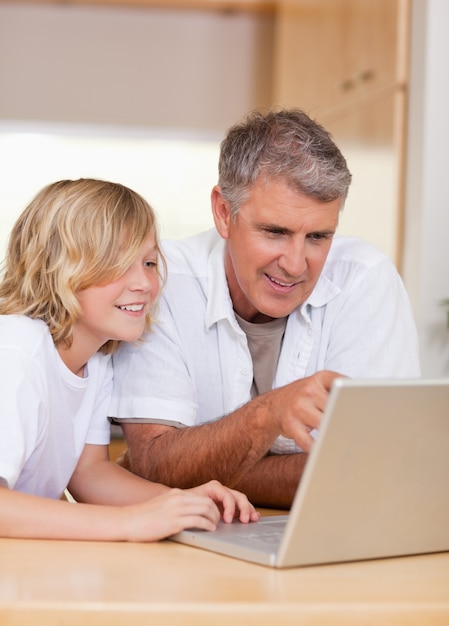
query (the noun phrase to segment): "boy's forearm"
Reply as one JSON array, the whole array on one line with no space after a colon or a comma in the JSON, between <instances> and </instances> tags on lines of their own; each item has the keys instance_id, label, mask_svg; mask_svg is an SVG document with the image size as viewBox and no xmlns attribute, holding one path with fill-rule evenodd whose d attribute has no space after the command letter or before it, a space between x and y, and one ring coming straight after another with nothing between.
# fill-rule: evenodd
<instances>
[{"instance_id":1,"label":"boy's forearm","mask_svg":"<svg viewBox=\"0 0 449 626\"><path fill-rule=\"evenodd\" d=\"M5 537L45 539L100 540L121 540L126 539L121 521L122 509L118 507L101 507L85 504L78 504L74 505L67 502L21 493L2 487L0 491L0 536Z\"/></svg>"},{"instance_id":2,"label":"boy's forearm","mask_svg":"<svg viewBox=\"0 0 449 626\"><path fill-rule=\"evenodd\" d=\"M80 502L106 505L111 506L121 506L140 503L163 494L169 490L167 486L150 482L141 478L112 462L106 460L86 470L80 475L75 471L69 484L69 490L76 500Z\"/></svg>"}]
</instances>

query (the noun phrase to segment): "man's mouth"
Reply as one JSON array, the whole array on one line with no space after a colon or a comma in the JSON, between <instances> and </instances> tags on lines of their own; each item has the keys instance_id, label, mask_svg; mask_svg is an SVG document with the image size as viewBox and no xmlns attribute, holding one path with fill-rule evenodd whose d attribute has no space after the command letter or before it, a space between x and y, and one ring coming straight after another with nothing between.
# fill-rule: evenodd
<instances>
[{"instance_id":1,"label":"man's mouth","mask_svg":"<svg viewBox=\"0 0 449 626\"><path fill-rule=\"evenodd\" d=\"M267 274L266 273L267 278L273 283L282 287L289 288L293 287L296 283L295 282L291 282L289 283L278 280Z\"/></svg>"}]
</instances>

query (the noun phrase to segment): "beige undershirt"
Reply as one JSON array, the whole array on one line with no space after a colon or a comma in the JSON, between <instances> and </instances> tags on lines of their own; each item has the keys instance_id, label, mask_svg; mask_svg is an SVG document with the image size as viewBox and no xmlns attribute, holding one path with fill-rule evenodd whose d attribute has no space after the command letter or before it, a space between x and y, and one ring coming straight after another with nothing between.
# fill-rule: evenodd
<instances>
[{"instance_id":1,"label":"beige undershirt","mask_svg":"<svg viewBox=\"0 0 449 626\"><path fill-rule=\"evenodd\" d=\"M272 389L273 382L276 370L283 338L287 321L287 317L276 319L265 323L257 324L246 321L236 314L236 318L240 326L246 335L249 349L252 358L254 375L251 393L252 397L263 394L267 391Z\"/></svg>"}]
</instances>

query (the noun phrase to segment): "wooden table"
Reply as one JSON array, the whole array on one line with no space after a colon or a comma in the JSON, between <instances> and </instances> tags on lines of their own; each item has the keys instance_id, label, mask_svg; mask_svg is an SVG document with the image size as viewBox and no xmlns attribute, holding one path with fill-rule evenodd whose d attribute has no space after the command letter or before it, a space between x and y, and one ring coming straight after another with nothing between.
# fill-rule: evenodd
<instances>
[{"instance_id":1,"label":"wooden table","mask_svg":"<svg viewBox=\"0 0 449 626\"><path fill-rule=\"evenodd\" d=\"M449 626L449 553L295 569L279 571L166 541L152 544L139 544L0 539L0 626L14 626L30 624L34 626L73 625L129 626L192 625L234 626L238 624L265 626L289 625L340 626L387 624L391 626Z\"/></svg>"}]
</instances>

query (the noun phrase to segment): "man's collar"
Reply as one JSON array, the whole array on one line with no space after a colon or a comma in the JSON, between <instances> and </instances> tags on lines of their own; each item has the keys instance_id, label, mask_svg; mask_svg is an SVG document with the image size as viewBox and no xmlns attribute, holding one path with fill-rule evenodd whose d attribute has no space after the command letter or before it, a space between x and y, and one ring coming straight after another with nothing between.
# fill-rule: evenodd
<instances>
[{"instance_id":1,"label":"man's collar","mask_svg":"<svg viewBox=\"0 0 449 626\"><path fill-rule=\"evenodd\" d=\"M326 265L325 265L316 286L307 300L307 302L310 306L318 308L324 306L340 293L341 289L328 278L326 274Z\"/></svg>"},{"instance_id":2,"label":"man's collar","mask_svg":"<svg viewBox=\"0 0 449 626\"><path fill-rule=\"evenodd\" d=\"M209 255L208 264L208 293L207 306L205 318L205 323L207 330L214 324L223 319L229 319L232 323L235 319L233 311L233 307L230 295L225 272L225 241L220 237Z\"/></svg>"}]
</instances>

